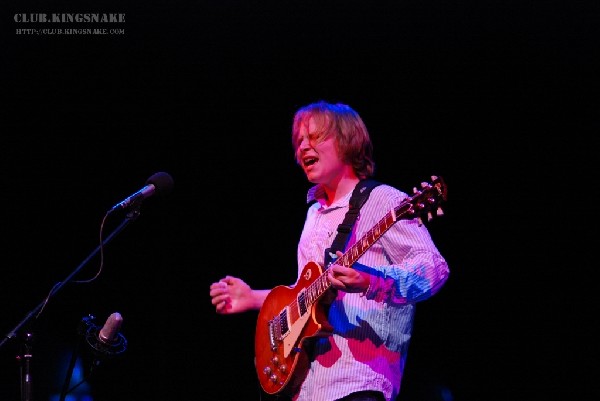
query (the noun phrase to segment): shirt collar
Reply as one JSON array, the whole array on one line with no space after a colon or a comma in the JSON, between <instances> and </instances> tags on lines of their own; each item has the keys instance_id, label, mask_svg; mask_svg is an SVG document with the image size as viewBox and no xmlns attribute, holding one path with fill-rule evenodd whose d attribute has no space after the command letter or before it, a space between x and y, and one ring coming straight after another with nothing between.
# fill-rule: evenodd
<instances>
[{"instance_id":1,"label":"shirt collar","mask_svg":"<svg viewBox=\"0 0 600 401\"><path fill-rule=\"evenodd\" d=\"M308 190L307 195L307 204L314 202L318 202L322 205L326 205L326 198L327 200L326 194L323 188L320 184L316 184ZM350 191L337 201L330 205L329 207L338 207L348 205L352 191Z\"/></svg>"}]
</instances>

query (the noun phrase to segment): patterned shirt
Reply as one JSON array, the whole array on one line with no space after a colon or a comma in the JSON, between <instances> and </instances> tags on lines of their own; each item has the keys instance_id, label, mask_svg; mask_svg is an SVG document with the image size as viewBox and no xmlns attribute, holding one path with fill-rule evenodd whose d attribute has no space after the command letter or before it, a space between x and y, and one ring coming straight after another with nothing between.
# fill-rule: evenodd
<instances>
[{"instance_id":1,"label":"patterned shirt","mask_svg":"<svg viewBox=\"0 0 600 401\"><path fill-rule=\"evenodd\" d=\"M298 392L293 397L294 401L334 401L354 392L369 390L382 391L387 401L394 400L399 393L412 330L416 302L423 301L436 293L448 278L449 270L446 262L434 244L425 225L419 226L417 219L400 219L366 250L352 267L372 274L370 285L365 294L339 291L328 310L328 321L333 327L333 333L316 341L308 373ZM325 248L330 247L337 233L337 227L343 220L348 209L351 192L330 206L326 206L323 189L316 185L309 190L307 199L317 201L309 207L298 247L298 275L310 261L323 264ZM362 206L349 240L348 247L360 239L408 195L386 184L381 184L373 189L366 203Z\"/></svg>"}]
</instances>

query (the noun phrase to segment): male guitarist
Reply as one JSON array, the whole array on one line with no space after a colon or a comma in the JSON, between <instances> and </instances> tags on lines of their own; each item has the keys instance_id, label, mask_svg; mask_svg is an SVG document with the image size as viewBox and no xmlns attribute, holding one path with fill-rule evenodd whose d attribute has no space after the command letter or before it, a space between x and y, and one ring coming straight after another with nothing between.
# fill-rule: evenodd
<instances>
[{"instance_id":1,"label":"male guitarist","mask_svg":"<svg viewBox=\"0 0 600 401\"><path fill-rule=\"evenodd\" d=\"M434 244L427 229L413 213L413 205L399 208L411 196L384 183L373 188L353 225L344 248L333 254L333 262L325 264L326 249L330 248L349 209L351 195L359 182L372 176L375 167L372 155L372 142L361 118L350 106L319 101L300 108L293 117L292 140L296 160L313 186L308 192L309 207L298 245L298 281L291 287L278 286L273 289L253 289L238 277L227 276L210 285L210 296L218 314L230 314L253 310L260 310L257 326L256 369L264 391L297 401L394 401L399 393L414 321L415 304L436 294L447 280L449 273L447 263ZM351 265L344 264L344 251L353 246L357 254Z\"/></svg>"}]
</instances>

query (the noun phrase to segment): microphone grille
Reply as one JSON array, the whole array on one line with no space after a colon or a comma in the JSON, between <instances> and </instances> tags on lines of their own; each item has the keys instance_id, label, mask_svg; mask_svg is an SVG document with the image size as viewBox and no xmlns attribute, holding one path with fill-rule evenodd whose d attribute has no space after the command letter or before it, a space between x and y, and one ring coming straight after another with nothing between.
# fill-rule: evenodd
<instances>
[{"instance_id":1,"label":"microphone grille","mask_svg":"<svg viewBox=\"0 0 600 401\"><path fill-rule=\"evenodd\" d=\"M174 185L174 181L170 174L163 172L157 172L147 179L146 185L152 184L155 188L155 192L160 195L165 195L169 193L173 190Z\"/></svg>"},{"instance_id":2,"label":"microphone grille","mask_svg":"<svg viewBox=\"0 0 600 401\"><path fill-rule=\"evenodd\" d=\"M100 340L105 343L110 343L114 342L117 338L123 319L120 313L116 312L109 316L104 325L100 331L98 335Z\"/></svg>"}]
</instances>

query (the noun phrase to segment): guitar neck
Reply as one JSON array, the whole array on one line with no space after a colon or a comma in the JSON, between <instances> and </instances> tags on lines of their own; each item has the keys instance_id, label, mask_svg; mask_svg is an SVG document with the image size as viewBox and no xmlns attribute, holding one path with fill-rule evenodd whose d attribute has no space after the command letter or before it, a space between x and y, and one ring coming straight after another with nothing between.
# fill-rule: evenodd
<instances>
[{"instance_id":1,"label":"guitar neck","mask_svg":"<svg viewBox=\"0 0 600 401\"><path fill-rule=\"evenodd\" d=\"M446 189L442 184L441 179L437 178L433 186L423 183L424 192L415 190L415 195L406 199L397 206L391 210L360 239L344 252L334 263L348 267L352 266L375 242L399 220L415 217L419 218L419 223L422 224L420 213L427 211L429 221L433 218L430 211L430 206L436 203L437 198L445 198L446 194ZM311 303L317 300L325 291L331 287L331 283L327 279L327 273L330 266L327 266L319 278L307 288L309 294L306 300ZM436 213L441 216L442 212L439 207Z\"/></svg>"},{"instance_id":2,"label":"guitar neck","mask_svg":"<svg viewBox=\"0 0 600 401\"><path fill-rule=\"evenodd\" d=\"M410 208L410 204L403 204L389 212L359 240L354 243L346 252L335 261L338 264L348 267L352 266L366 251L369 248L394 224L402 217L400 216L409 212L400 210L406 205L408 210Z\"/></svg>"}]
</instances>

